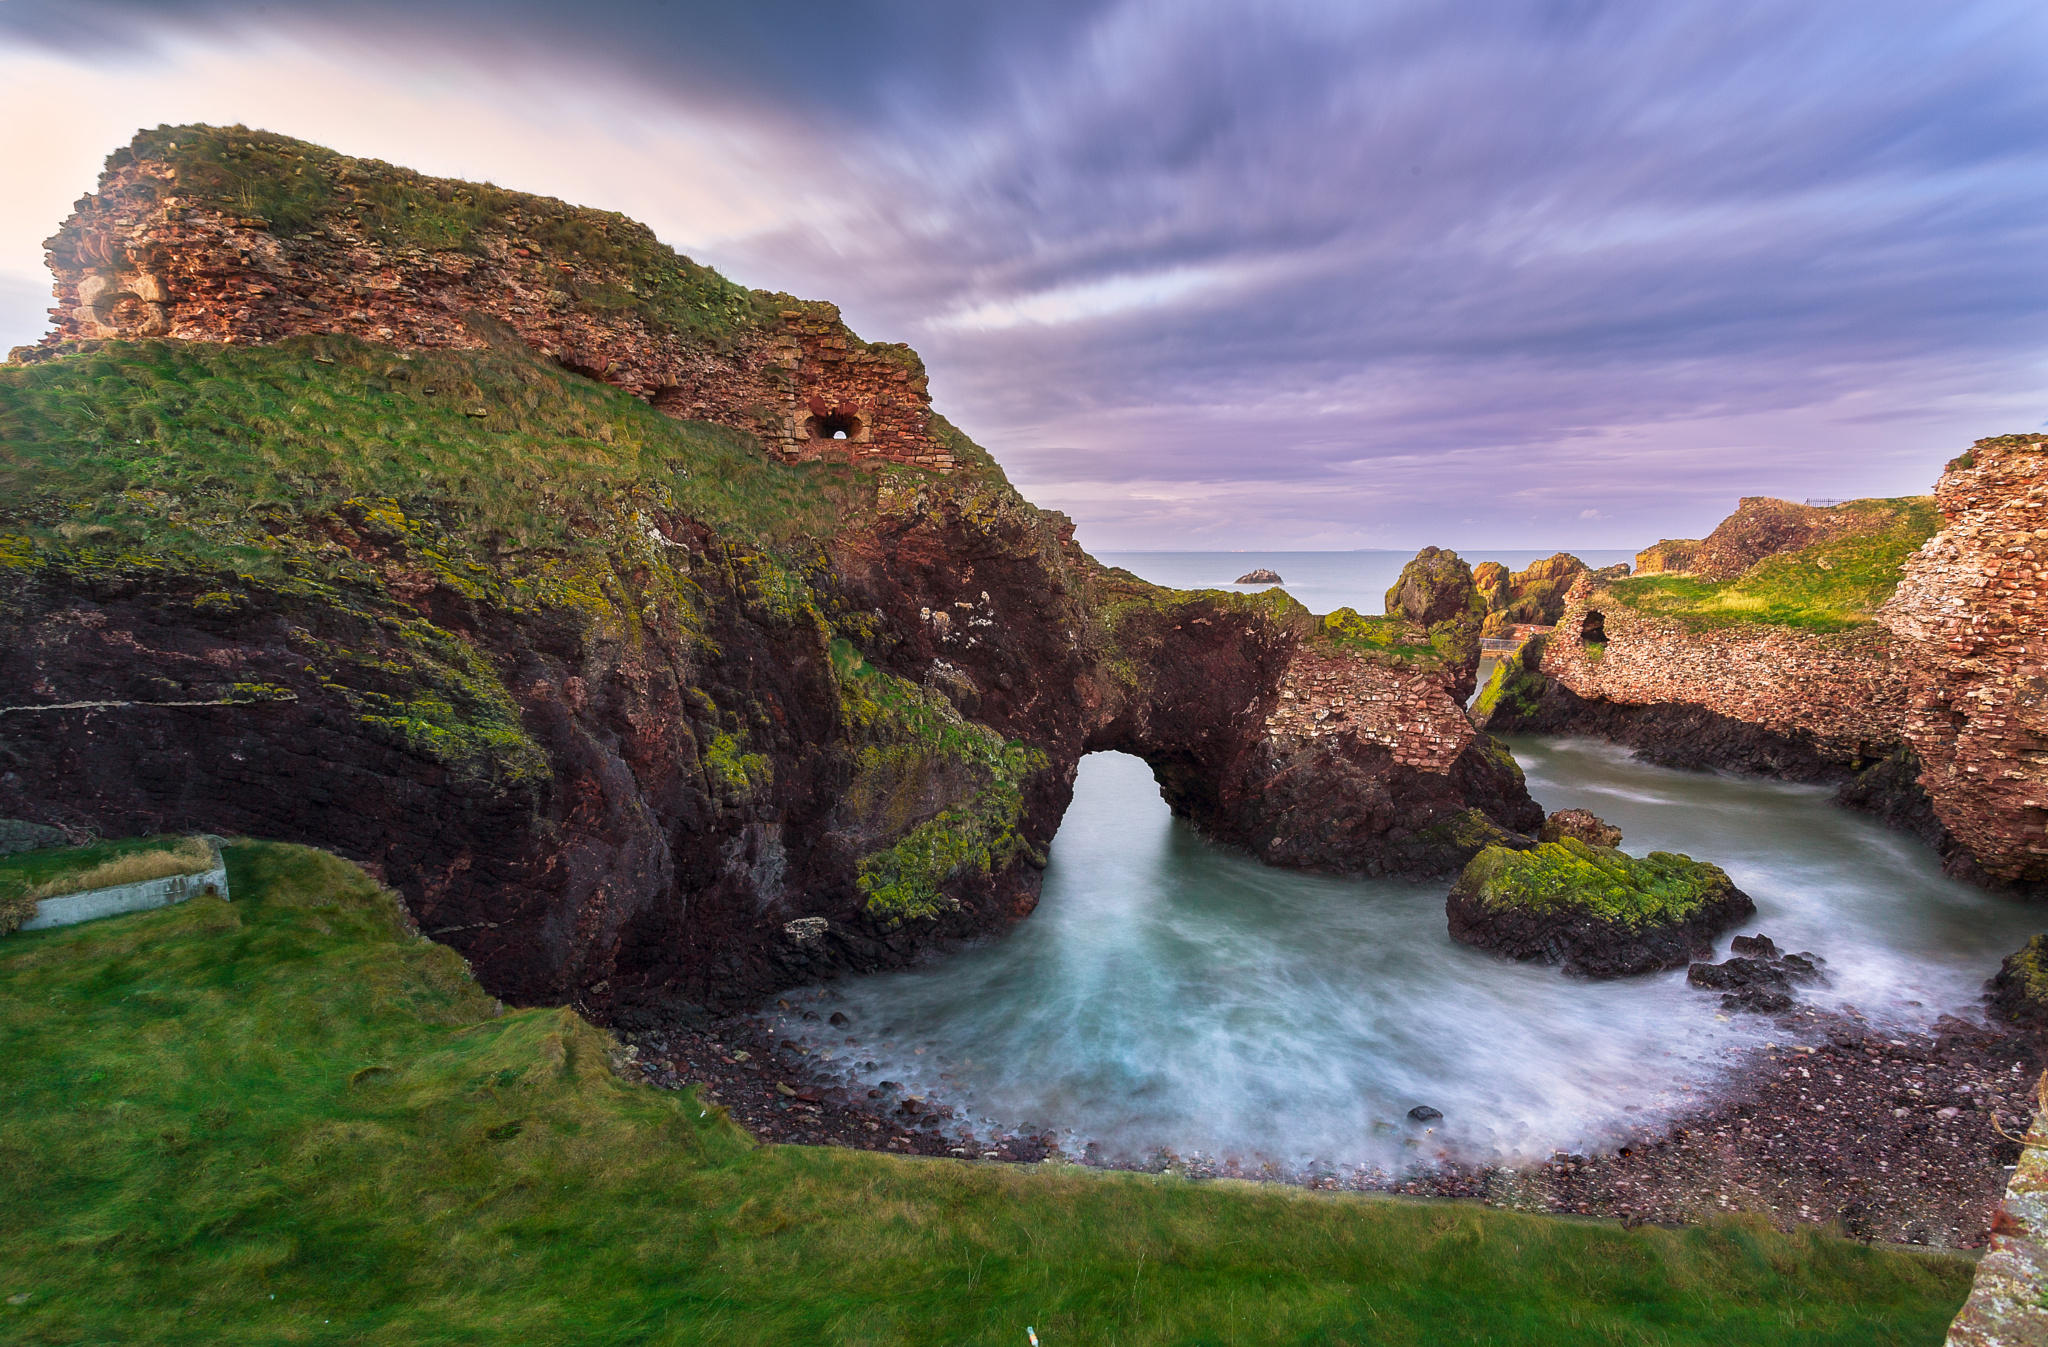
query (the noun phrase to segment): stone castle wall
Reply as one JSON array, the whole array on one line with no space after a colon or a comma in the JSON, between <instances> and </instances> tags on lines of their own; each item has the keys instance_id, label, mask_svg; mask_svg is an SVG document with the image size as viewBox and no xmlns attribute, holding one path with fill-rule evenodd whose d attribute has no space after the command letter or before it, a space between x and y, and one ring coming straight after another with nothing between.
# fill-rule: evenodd
<instances>
[{"instance_id":1,"label":"stone castle wall","mask_svg":"<svg viewBox=\"0 0 2048 1347\"><path fill-rule=\"evenodd\" d=\"M648 319L624 268L535 241L560 205L525 197L478 228L461 249L394 245L365 224L367 205L336 204L303 230L289 234L181 190L174 165L125 150L111 159L96 194L85 196L46 247L55 282L54 330L28 356L85 341L153 337L228 343L266 343L301 334L344 334L404 348L479 348L510 335L540 355L636 395L679 418L710 420L754 433L777 455L792 461L834 456L950 469L954 458L934 436L923 365L907 347L870 346L848 332L833 305L787 301L758 320L735 323L717 339L679 335ZM646 247L657 247L641 227L614 219L608 226L643 235Z\"/></svg>"},{"instance_id":2,"label":"stone castle wall","mask_svg":"<svg viewBox=\"0 0 2048 1347\"><path fill-rule=\"evenodd\" d=\"M1984 440L1948 466L1935 493L1947 525L1908 560L1903 577L1882 618L1909 656L1912 695L1904 732L1922 761L1922 782L1944 824L1993 880L2028 888L2048 886L2048 624L2048 436L2030 435Z\"/></svg>"},{"instance_id":3,"label":"stone castle wall","mask_svg":"<svg viewBox=\"0 0 2048 1347\"><path fill-rule=\"evenodd\" d=\"M1441 674L1405 672L1369 658L1302 647L1295 651L1286 667L1265 724L1268 738L1307 741L1348 738L1388 748L1398 764L1433 773L1445 773L1474 740L1477 732L1446 689Z\"/></svg>"},{"instance_id":4,"label":"stone castle wall","mask_svg":"<svg viewBox=\"0 0 2048 1347\"><path fill-rule=\"evenodd\" d=\"M1822 757L1850 765L1884 755L1903 742L1909 692L1908 670L1889 632L1875 624L1837 633L1823 633L1755 623L1693 631L1604 600L1600 586L1583 576L1569 594L1564 613L1543 651L1542 670L1582 698L1634 705L1681 704L1696 706L1810 744ZM1595 613L1605 644L1589 643L1582 634Z\"/></svg>"}]
</instances>

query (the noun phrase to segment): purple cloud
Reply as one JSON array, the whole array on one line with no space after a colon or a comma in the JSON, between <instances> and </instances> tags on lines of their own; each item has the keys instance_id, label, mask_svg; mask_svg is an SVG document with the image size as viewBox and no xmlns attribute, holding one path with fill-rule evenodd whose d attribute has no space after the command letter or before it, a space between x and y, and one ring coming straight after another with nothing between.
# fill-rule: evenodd
<instances>
[{"instance_id":1,"label":"purple cloud","mask_svg":"<svg viewBox=\"0 0 2048 1347\"><path fill-rule=\"evenodd\" d=\"M0 11L0 32L53 53L104 52L160 41L232 45L253 26L328 33L372 64L380 50L529 71L538 83L604 78L610 107L718 118L773 137L794 207L762 227L694 247L689 219L655 219L665 238L751 283L836 299L864 336L909 340L927 355L939 406L990 446L1036 499L1074 510L1091 545L1629 545L1706 528L1743 493L1839 495L1922 490L1969 437L2035 426L2048 414L2048 204L2048 12L2025 3L1605 4L1212 4L1157 0L1097 5L611 5L600 20L539 4L345 5L287 19L245 4L61 4L14 0ZM593 119L590 135L631 138L633 122Z\"/></svg>"}]
</instances>

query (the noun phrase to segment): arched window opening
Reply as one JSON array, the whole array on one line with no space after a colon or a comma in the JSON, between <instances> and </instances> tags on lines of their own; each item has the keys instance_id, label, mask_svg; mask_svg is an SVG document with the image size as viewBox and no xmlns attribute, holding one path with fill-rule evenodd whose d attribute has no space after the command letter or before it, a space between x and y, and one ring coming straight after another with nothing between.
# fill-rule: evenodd
<instances>
[{"instance_id":1,"label":"arched window opening","mask_svg":"<svg viewBox=\"0 0 2048 1347\"><path fill-rule=\"evenodd\" d=\"M1597 611L1588 611L1584 616L1580 629L1580 638L1582 643L1588 645L1605 645L1606 639L1603 614Z\"/></svg>"},{"instance_id":2,"label":"arched window opening","mask_svg":"<svg viewBox=\"0 0 2048 1347\"><path fill-rule=\"evenodd\" d=\"M842 412L813 415L807 422L807 432L813 440L850 440L858 437L860 430L860 421L858 415Z\"/></svg>"}]
</instances>

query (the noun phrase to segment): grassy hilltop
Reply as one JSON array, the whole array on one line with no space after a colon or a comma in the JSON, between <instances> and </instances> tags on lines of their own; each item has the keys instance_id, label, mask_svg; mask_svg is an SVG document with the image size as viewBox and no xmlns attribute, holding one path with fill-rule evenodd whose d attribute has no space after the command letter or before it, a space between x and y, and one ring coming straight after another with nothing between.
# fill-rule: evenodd
<instances>
[{"instance_id":1,"label":"grassy hilltop","mask_svg":"<svg viewBox=\"0 0 2048 1347\"><path fill-rule=\"evenodd\" d=\"M1605 594L1630 608L1699 629L1746 623L1776 624L1823 632L1842 631L1876 622L1878 611L1899 585L1906 559L1942 527L1941 515L1930 496L1852 501L1839 512L1853 516L1854 526L1835 536L1789 551L1763 557L1733 578L1717 579L1688 574L1651 574L1608 582Z\"/></svg>"},{"instance_id":2,"label":"grassy hilltop","mask_svg":"<svg viewBox=\"0 0 2048 1347\"><path fill-rule=\"evenodd\" d=\"M1966 1291L1970 1264L1736 1223L1675 1231L1536 1217L1460 1205L1330 1196L1244 1185L753 1145L715 1109L614 1076L609 1039L565 1009L505 1010L479 990L454 952L405 933L393 900L350 865L305 848L241 843L228 849L233 904L203 897L178 908L0 941L0 1336L17 1343L1021 1343L1028 1323L1047 1345L1126 1343L1935 1344Z\"/></svg>"}]
</instances>

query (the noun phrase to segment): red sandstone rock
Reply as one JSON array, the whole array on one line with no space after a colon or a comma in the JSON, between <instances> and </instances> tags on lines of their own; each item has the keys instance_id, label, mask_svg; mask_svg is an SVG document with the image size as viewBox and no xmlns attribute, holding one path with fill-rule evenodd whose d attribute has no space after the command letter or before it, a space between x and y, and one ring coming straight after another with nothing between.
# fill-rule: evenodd
<instances>
[{"instance_id":1,"label":"red sandstone rock","mask_svg":"<svg viewBox=\"0 0 2048 1347\"><path fill-rule=\"evenodd\" d=\"M2048 611L2048 463L2048 436L2026 435L1986 439L1949 465L1936 491L1947 526L1911 558L1883 619L1907 654L1911 697L1903 729L1923 763L1921 780L1943 822L1992 880L2029 889L2048 887Z\"/></svg>"},{"instance_id":2,"label":"red sandstone rock","mask_svg":"<svg viewBox=\"0 0 2048 1347\"><path fill-rule=\"evenodd\" d=\"M713 421L757 434L771 451L790 461L832 456L950 469L954 455L934 429L923 365L908 347L864 343L845 328L834 305L741 291L668 250L637 222L547 199L432 178L262 133L181 128L145 134L110 157L99 184L45 246L55 279L54 329L37 348L18 348L16 358L34 358L93 340L160 336L199 341L266 343L306 333L347 333L398 348L481 348L507 335L568 368L631 392L677 418ZM235 213L199 185L201 145L209 152L292 158L327 191L313 220L287 233L263 218ZM459 203L488 193L493 210L467 222L460 246L423 247L379 227L376 208L400 188L412 198ZM696 334L678 328L651 296L657 288L688 285L709 297L675 303L731 308L717 327Z\"/></svg>"}]
</instances>

